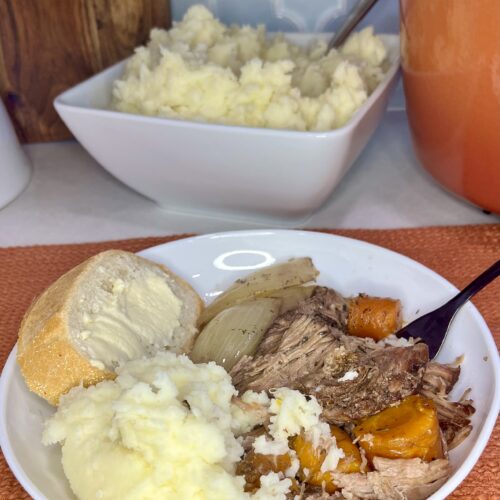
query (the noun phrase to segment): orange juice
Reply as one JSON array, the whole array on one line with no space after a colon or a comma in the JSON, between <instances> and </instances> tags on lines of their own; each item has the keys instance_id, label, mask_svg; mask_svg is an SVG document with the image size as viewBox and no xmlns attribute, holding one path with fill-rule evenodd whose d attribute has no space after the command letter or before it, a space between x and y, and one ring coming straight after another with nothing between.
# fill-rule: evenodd
<instances>
[{"instance_id":1,"label":"orange juice","mask_svg":"<svg viewBox=\"0 0 500 500\"><path fill-rule=\"evenodd\" d=\"M500 0L400 0L401 14L401 42L403 79L409 123L416 152L421 163L444 187L485 209L500 213Z\"/></svg>"}]
</instances>

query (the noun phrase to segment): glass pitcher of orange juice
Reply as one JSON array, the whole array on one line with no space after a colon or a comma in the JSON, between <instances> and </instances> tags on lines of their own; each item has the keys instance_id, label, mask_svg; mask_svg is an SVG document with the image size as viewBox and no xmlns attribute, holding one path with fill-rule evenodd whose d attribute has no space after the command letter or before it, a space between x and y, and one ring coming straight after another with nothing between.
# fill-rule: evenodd
<instances>
[{"instance_id":1,"label":"glass pitcher of orange juice","mask_svg":"<svg viewBox=\"0 0 500 500\"><path fill-rule=\"evenodd\" d=\"M486 210L500 213L500 0L400 0L401 20L401 41L403 80L409 122L416 153L423 166L444 187Z\"/></svg>"}]
</instances>

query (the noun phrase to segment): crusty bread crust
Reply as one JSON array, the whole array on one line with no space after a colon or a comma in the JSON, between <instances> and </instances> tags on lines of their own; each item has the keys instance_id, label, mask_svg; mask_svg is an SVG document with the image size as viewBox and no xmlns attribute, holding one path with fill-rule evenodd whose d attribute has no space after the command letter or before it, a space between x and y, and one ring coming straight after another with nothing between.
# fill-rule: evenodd
<instances>
[{"instance_id":1,"label":"crusty bread crust","mask_svg":"<svg viewBox=\"0 0 500 500\"><path fill-rule=\"evenodd\" d=\"M90 365L89 361L79 354L70 343L66 318L67 300L77 285L79 277L94 258L91 258L62 276L47 289L33 303L26 313L22 321L19 332L17 359L21 372L29 389L42 397L52 404L57 405L61 395L65 393L71 388L80 384L89 385L115 376L114 374L97 369Z\"/></svg>"},{"instance_id":2,"label":"crusty bread crust","mask_svg":"<svg viewBox=\"0 0 500 500\"><path fill-rule=\"evenodd\" d=\"M70 337L68 316L72 297L77 293L80 285L102 260L114 257L119 254L128 253L118 250L109 250L96 255L85 261L59 278L36 299L26 313L22 321L19 332L17 359L22 374L29 389L45 399L53 405L57 405L61 396L77 385L89 386L116 376L114 372L97 368L91 364L89 360L76 349ZM174 274L166 267L134 255L134 257L161 268L172 282L181 290L193 309L192 324L186 331L186 338L181 350L188 353L191 348L197 335L196 322L204 306L201 298L188 283Z\"/></svg>"},{"instance_id":3,"label":"crusty bread crust","mask_svg":"<svg viewBox=\"0 0 500 500\"><path fill-rule=\"evenodd\" d=\"M54 315L46 324L33 340L23 354L18 355L18 361L21 371L30 390L41 396L53 405L58 405L60 396L72 388L81 384L86 387L107 379L114 379L114 373L98 369L92 366L87 359L80 355L67 340L67 329L65 321L58 315Z\"/></svg>"}]
</instances>

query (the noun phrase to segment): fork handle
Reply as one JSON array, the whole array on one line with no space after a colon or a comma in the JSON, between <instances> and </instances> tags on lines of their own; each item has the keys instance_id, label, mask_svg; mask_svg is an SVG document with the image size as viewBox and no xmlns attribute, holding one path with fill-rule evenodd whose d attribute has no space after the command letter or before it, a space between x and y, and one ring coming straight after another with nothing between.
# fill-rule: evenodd
<instances>
[{"instance_id":1,"label":"fork handle","mask_svg":"<svg viewBox=\"0 0 500 500\"><path fill-rule=\"evenodd\" d=\"M444 307L454 305L455 310L457 310L463 305L472 297L500 275L500 259L491 266L475 279L466 287L448 302Z\"/></svg>"},{"instance_id":2,"label":"fork handle","mask_svg":"<svg viewBox=\"0 0 500 500\"><path fill-rule=\"evenodd\" d=\"M358 4L353 9L349 14L345 22L337 33L333 36L328 45L327 52L328 52L333 48L338 48L346 39L359 22L362 20L375 4L379 0L360 0Z\"/></svg>"}]
</instances>

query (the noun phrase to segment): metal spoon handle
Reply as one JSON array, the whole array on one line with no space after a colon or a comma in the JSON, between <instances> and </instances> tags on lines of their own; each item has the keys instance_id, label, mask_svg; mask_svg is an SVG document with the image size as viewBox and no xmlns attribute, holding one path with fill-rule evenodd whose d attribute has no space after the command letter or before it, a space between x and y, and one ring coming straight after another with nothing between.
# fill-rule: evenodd
<instances>
[{"instance_id":1,"label":"metal spoon handle","mask_svg":"<svg viewBox=\"0 0 500 500\"><path fill-rule=\"evenodd\" d=\"M478 292L496 278L500 276L500 259L491 266L448 302L442 307L444 308L449 307L457 310Z\"/></svg>"},{"instance_id":2,"label":"metal spoon handle","mask_svg":"<svg viewBox=\"0 0 500 500\"><path fill-rule=\"evenodd\" d=\"M378 0L361 0L348 16L345 22L339 31L333 36L328 45L327 51L340 46L346 39L358 23L362 20L377 1Z\"/></svg>"}]
</instances>

